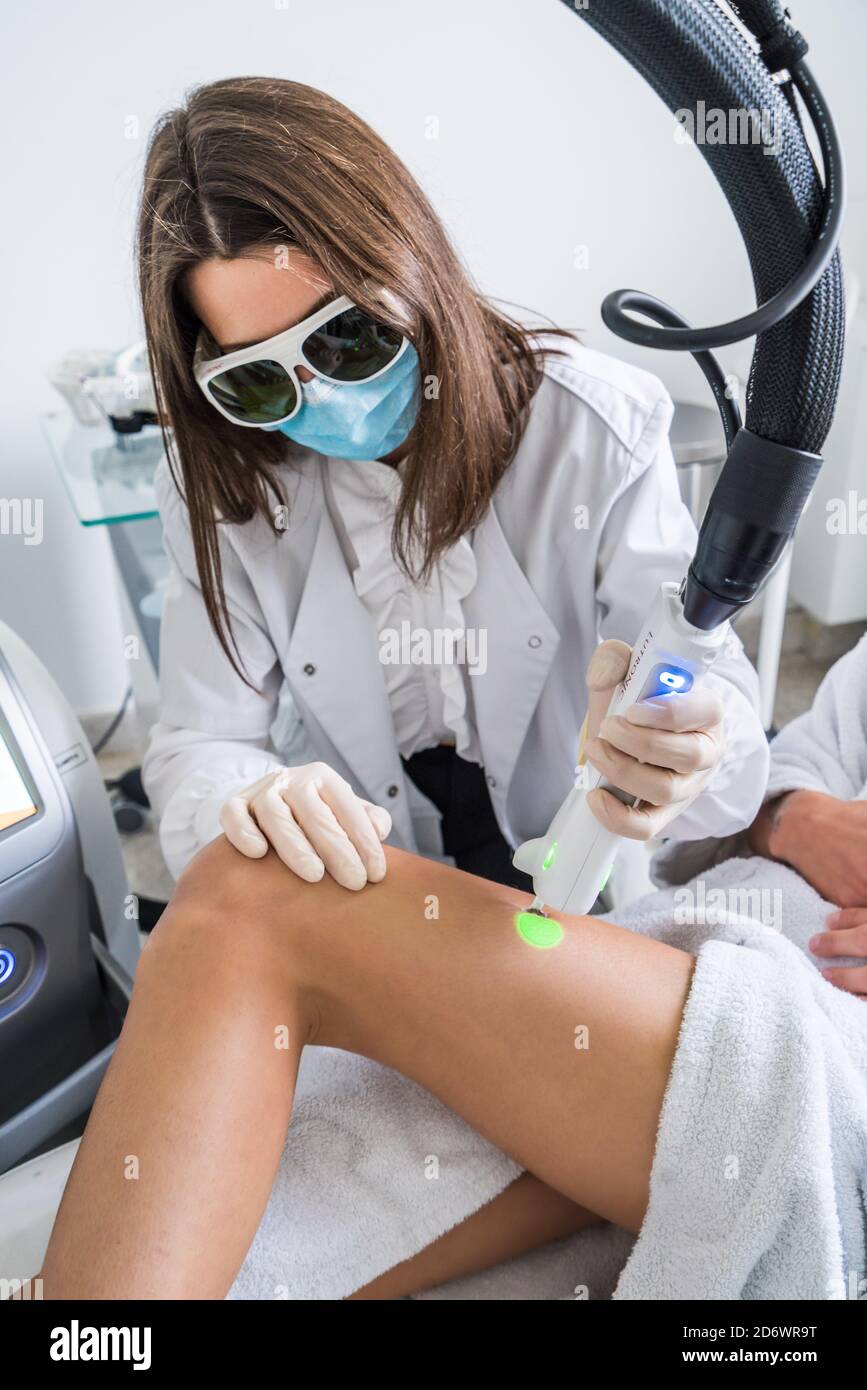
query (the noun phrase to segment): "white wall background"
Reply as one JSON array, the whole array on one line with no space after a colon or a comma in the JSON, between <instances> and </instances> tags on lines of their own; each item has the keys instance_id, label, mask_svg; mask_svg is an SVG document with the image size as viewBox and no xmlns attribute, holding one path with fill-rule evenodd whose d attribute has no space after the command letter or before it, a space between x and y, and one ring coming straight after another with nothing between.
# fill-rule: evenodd
<instances>
[{"instance_id":1,"label":"white wall background","mask_svg":"<svg viewBox=\"0 0 867 1390\"><path fill-rule=\"evenodd\" d=\"M32 644L80 711L113 707L127 683L107 537L77 525L38 427L38 414L59 402L44 376L46 366L72 347L121 347L140 334L132 256L134 211L147 133L159 111L178 103L189 86L231 75L274 74L322 87L356 110L394 147L429 193L482 290L582 330L586 342L649 366L685 399L706 400L703 381L689 359L631 349L604 330L597 308L606 291L625 284L660 294L698 323L732 316L753 304L745 254L718 187L694 149L674 142L672 117L622 60L557 0L258 0L152 0L145 6L108 0L45 1L6 8L2 24L4 214L0 221L3 332L0 353L0 496L44 498L45 541L26 547L22 537L0 535L0 614ZM792 0L793 19L810 39L813 67L829 97L847 149L850 180L849 220L844 248L850 266L867 279L867 136L859 62L867 44L865 0ZM744 371L750 356L742 348L721 356L730 370ZM575 267L577 245L588 246L589 268ZM139 139L126 138L129 116L138 117ZM439 121L438 139L427 139L431 115Z\"/></svg>"}]
</instances>

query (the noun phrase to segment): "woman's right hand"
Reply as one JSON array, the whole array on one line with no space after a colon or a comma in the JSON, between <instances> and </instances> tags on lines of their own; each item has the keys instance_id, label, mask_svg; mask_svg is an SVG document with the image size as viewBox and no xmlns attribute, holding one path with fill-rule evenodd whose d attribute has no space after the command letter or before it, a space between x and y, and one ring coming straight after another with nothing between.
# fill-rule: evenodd
<instances>
[{"instance_id":1,"label":"woman's right hand","mask_svg":"<svg viewBox=\"0 0 867 1390\"><path fill-rule=\"evenodd\" d=\"M271 845L284 863L300 877L312 883L322 878L327 870L339 884L354 891L385 878L386 861L381 842L390 834L392 819L387 809L358 797L344 778L322 761L295 767L285 767L270 773L225 802L219 814L220 825L231 844L248 858L263 858Z\"/></svg>"}]
</instances>

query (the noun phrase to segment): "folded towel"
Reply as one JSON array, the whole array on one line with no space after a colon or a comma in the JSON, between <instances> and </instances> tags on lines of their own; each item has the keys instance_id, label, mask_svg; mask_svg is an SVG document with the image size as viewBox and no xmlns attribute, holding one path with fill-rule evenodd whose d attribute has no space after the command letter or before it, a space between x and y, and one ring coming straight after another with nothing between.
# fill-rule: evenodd
<instances>
[{"instance_id":1,"label":"folded towel","mask_svg":"<svg viewBox=\"0 0 867 1390\"><path fill-rule=\"evenodd\" d=\"M775 929L731 910L700 949L661 1117L646 1220L614 1294L617 1299L824 1299L857 1295L865 1276L865 1183L867 1179L867 1011L863 1002L830 986L802 952ZM734 861L715 873L713 888L742 891L747 863ZM803 898L801 879L778 866L785 877L783 911L789 918ZM682 945L690 930L682 926L673 935ZM811 935L818 923L801 924Z\"/></svg>"}]
</instances>

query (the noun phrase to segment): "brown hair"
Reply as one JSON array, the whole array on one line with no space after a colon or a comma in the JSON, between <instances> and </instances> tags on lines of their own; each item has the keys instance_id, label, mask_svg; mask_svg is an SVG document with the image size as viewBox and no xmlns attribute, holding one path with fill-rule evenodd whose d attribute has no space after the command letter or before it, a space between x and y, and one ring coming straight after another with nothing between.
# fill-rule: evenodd
<instances>
[{"instance_id":1,"label":"brown hair","mask_svg":"<svg viewBox=\"0 0 867 1390\"><path fill-rule=\"evenodd\" d=\"M312 259L339 293L411 339L420 359L422 381L435 379L438 394L422 400L407 455L392 539L393 552L408 576L426 579L439 555L481 521L521 439L541 374L543 349L524 326L493 308L472 285L428 200L405 166L368 125L338 101L312 87L278 78L225 79L193 90L184 105L162 117L149 142L138 223L139 288L154 381L172 475L187 505L198 572L208 617L229 659L242 676L222 585L218 522L246 523L259 514L277 531L275 502L286 506L279 475L294 447L282 433L236 428L209 405L193 378L192 360L200 324L183 294L182 276L204 259L235 259L272 248L296 248ZM180 488L173 461L179 461L184 487ZM410 555L422 556L414 572Z\"/></svg>"}]
</instances>

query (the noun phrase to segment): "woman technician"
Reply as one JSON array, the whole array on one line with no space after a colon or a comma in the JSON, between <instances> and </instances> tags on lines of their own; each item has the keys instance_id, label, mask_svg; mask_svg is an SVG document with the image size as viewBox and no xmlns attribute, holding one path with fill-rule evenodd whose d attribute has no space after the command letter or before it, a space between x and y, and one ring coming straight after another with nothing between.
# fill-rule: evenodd
<instances>
[{"instance_id":1,"label":"woman technician","mask_svg":"<svg viewBox=\"0 0 867 1390\"><path fill-rule=\"evenodd\" d=\"M312 882L327 874L354 890L386 873L381 841L453 860L478 875L526 887L511 863L512 847L543 832L572 783L588 685L601 714L623 669L623 642L633 640L658 584L684 575L695 543L692 522L680 499L667 435L673 406L656 378L582 347L562 329L535 336L497 311L472 287L426 197L393 152L351 111L315 89L286 81L253 78L221 81L201 89L159 125L148 154L139 230L141 288L147 336L162 414L172 431L172 466L162 465L156 485L172 569L163 612L160 711L143 769L167 862L175 874L222 828L237 850L255 859L272 847L294 873ZM768 750L756 711L756 681L734 638L704 685L686 696L606 722L584 750L589 761L642 804L630 809L603 790L592 794L598 819L632 841L664 833L676 843L734 832L752 821L765 787Z\"/></svg>"}]
</instances>

